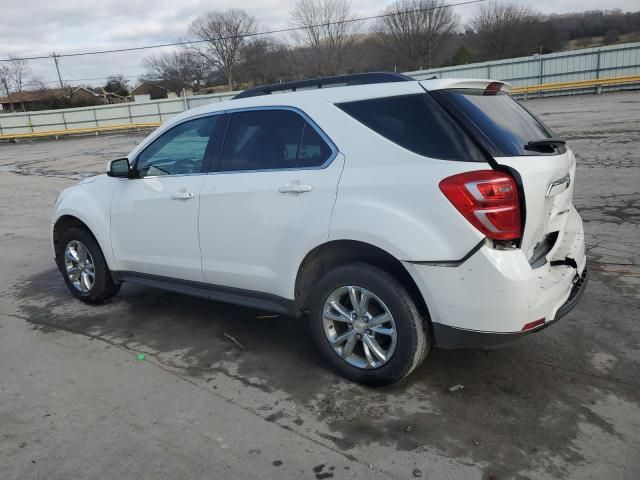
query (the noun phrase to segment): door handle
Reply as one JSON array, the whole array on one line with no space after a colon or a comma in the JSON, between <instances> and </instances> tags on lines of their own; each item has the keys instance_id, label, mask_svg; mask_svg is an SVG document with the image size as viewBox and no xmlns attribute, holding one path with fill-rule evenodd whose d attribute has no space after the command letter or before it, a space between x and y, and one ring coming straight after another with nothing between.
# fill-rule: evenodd
<instances>
[{"instance_id":1,"label":"door handle","mask_svg":"<svg viewBox=\"0 0 640 480\"><path fill-rule=\"evenodd\" d=\"M295 183L291 183L280 187L279 190L280 193L303 193L312 191L312 185L306 184Z\"/></svg>"},{"instance_id":2,"label":"door handle","mask_svg":"<svg viewBox=\"0 0 640 480\"><path fill-rule=\"evenodd\" d=\"M171 195L171 199L178 200L186 200L191 199L195 197L195 193L191 192L176 192Z\"/></svg>"}]
</instances>

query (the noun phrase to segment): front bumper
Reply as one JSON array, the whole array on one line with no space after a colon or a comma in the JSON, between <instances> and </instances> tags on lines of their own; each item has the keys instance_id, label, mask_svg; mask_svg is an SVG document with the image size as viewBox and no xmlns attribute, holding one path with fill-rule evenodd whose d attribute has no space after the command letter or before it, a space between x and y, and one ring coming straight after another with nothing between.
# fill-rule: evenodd
<instances>
[{"instance_id":1,"label":"front bumper","mask_svg":"<svg viewBox=\"0 0 640 480\"><path fill-rule=\"evenodd\" d=\"M436 345L445 347L468 346L491 347L543 328L553 323L570 311L578 301L584 290L587 278L584 236L581 218L575 210L571 207L564 231L560 232L557 242L546 257L546 264L534 268L520 249L499 250L486 243L462 263L454 266L443 266L428 264L424 262L405 262L405 266L414 279L424 298L433 326ZM531 330L522 331L526 324L544 322Z\"/></svg>"}]
</instances>

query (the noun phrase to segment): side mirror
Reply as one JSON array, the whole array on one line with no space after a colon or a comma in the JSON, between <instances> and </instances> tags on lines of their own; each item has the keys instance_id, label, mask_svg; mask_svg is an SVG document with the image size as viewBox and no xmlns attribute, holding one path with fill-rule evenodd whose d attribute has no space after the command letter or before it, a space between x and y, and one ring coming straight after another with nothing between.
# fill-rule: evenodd
<instances>
[{"instance_id":1,"label":"side mirror","mask_svg":"<svg viewBox=\"0 0 640 480\"><path fill-rule=\"evenodd\" d=\"M126 178L131 178L130 166L127 158L119 158L121 159L112 160L108 162L106 167L107 175L111 177Z\"/></svg>"}]
</instances>

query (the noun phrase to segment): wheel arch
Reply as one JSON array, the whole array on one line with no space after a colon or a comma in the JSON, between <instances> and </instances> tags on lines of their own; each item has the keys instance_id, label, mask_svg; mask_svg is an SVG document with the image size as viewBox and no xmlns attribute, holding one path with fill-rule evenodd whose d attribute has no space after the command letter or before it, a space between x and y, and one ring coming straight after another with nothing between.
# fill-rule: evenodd
<instances>
[{"instance_id":1,"label":"wheel arch","mask_svg":"<svg viewBox=\"0 0 640 480\"><path fill-rule=\"evenodd\" d=\"M57 256L58 243L63 233L64 232L72 228L81 228L87 231L91 235L98 245L110 270L113 270L113 262L111 253L109 250L105 250L104 246L89 224L73 214L66 213L57 218L52 227L52 245L55 253Z\"/></svg>"},{"instance_id":2,"label":"wheel arch","mask_svg":"<svg viewBox=\"0 0 640 480\"><path fill-rule=\"evenodd\" d=\"M299 266L296 277L294 294L296 310L301 313L307 312L313 287L321 277L331 269L343 264L357 262L364 262L378 267L390 274L406 288L418 307L424 313L431 330L430 316L427 305L415 281L400 260L384 250L368 243L354 240L332 240L316 247L307 254Z\"/></svg>"}]
</instances>

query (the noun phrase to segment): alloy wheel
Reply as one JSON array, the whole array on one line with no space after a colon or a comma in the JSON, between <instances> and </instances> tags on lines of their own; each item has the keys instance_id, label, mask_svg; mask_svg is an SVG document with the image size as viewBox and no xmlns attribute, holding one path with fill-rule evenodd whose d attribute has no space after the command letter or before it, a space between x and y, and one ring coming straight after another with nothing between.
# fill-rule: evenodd
<instances>
[{"instance_id":1,"label":"alloy wheel","mask_svg":"<svg viewBox=\"0 0 640 480\"><path fill-rule=\"evenodd\" d=\"M326 337L335 353L350 365L363 369L372 369L381 367L389 361L394 353L397 341L397 333L395 321L389 309L382 300L370 291L362 287L354 286L342 286L332 292L325 302L323 310L323 326Z\"/></svg>"},{"instance_id":2,"label":"alloy wheel","mask_svg":"<svg viewBox=\"0 0 640 480\"><path fill-rule=\"evenodd\" d=\"M64 254L64 262L66 274L74 287L79 291L83 293L88 293L92 289L95 282L95 265L92 257L86 246L77 240L72 240L66 246Z\"/></svg>"}]
</instances>

